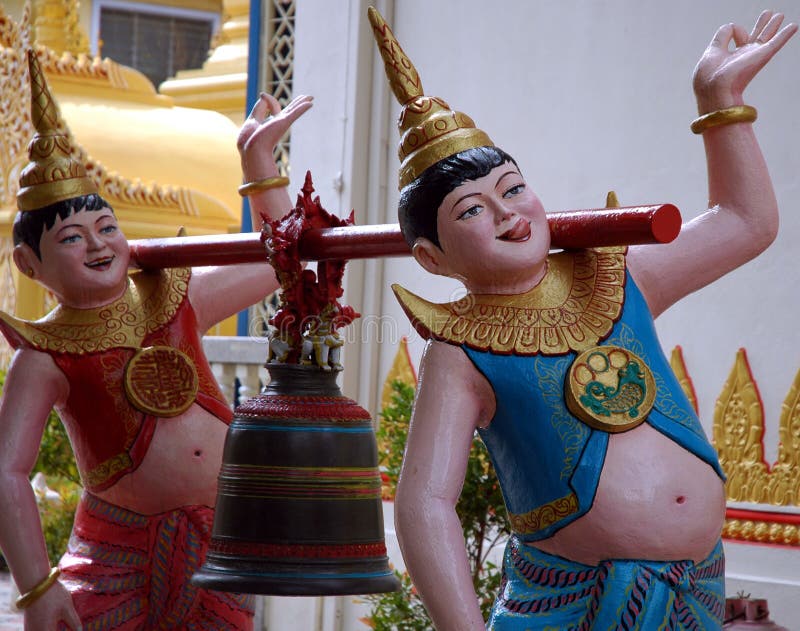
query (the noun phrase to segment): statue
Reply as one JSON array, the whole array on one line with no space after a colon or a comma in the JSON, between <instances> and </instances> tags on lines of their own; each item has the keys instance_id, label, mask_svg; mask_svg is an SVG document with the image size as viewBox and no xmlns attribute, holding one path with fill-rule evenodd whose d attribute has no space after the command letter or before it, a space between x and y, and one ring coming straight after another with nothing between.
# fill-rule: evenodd
<instances>
[{"instance_id":1,"label":"statue","mask_svg":"<svg viewBox=\"0 0 800 631\"><path fill-rule=\"evenodd\" d=\"M400 225L416 260L427 272L461 279L469 295L451 304L433 304L397 286L394 290L416 329L428 338L395 506L397 532L407 568L438 630L484 630L455 510L473 434L478 431L488 448L501 484L513 534L504 553L504 577L487 626L498 630L612 628L721 629L724 610L724 560L720 537L725 511L724 476L715 453L662 352L651 321L684 296L708 284L762 252L777 235L778 211L770 178L752 128L757 112L742 100L746 85L798 29L793 23L781 28L783 15L765 10L750 33L731 23L720 28L693 71L699 115L690 128L704 138L709 174L709 211L685 225L672 244L574 250L550 254L550 234L542 204L526 182L518 165L463 113L451 109L441 98L425 96L418 74L380 14L370 8L370 19L393 91L400 102Z\"/></svg>"},{"instance_id":2,"label":"statue","mask_svg":"<svg viewBox=\"0 0 800 631\"><path fill-rule=\"evenodd\" d=\"M263 265L243 265L233 269L212 268L141 271L128 275L130 249L114 215L81 164L73 160L61 118L33 51L29 55L35 135L29 146L30 163L22 173L14 235L14 261L20 270L53 292L59 305L44 318L30 323L0 312L0 328L16 351L7 376L0 409L0 545L22 595L17 604L25 612L25 629L88 628L191 628L209 625L222 629L252 629L251 597L199 589L188 581L202 561L209 541L223 444L232 412L215 381L202 350L201 337L208 328L262 298L278 286L274 273ZM85 490L78 509L69 548L56 569L49 567L34 496L28 481L47 414L55 406L70 436ZM310 97L299 97L281 111L276 99L262 94L240 132L239 145L245 182L239 193L250 196L255 220L262 214L276 219L292 206L285 188L289 179L279 176L271 151L290 125L312 105Z\"/></svg>"}]
</instances>

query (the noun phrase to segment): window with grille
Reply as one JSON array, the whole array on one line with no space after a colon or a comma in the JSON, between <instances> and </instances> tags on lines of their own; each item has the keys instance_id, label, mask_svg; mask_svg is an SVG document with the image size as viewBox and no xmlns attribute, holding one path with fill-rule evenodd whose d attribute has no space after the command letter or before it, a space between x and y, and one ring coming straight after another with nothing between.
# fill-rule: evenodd
<instances>
[{"instance_id":1,"label":"window with grille","mask_svg":"<svg viewBox=\"0 0 800 631\"><path fill-rule=\"evenodd\" d=\"M294 36L296 0L270 0L261 6L265 14L265 31L262 45L266 50L266 55L261 56L266 62L261 65L260 88L273 95L284 106L290 102L293 95ZM276 157L283 172L288 174L290 168L289 159L289 138L288 134L276 148Z\"/></svg>"},{"instance_id":2,"label":"window with grille","mask_svg":"<svg viewBox=\"0 0 800 631\"><path fill-rule=\"evenodd\" d=\"M96 19L97 47L99 54L136 69L144 74L157 86L180 70L201 67L207 57L212 36L219 23L219 15L209 12L110 0L105 2L100 0Z\"/></svg>"}]
</instances>

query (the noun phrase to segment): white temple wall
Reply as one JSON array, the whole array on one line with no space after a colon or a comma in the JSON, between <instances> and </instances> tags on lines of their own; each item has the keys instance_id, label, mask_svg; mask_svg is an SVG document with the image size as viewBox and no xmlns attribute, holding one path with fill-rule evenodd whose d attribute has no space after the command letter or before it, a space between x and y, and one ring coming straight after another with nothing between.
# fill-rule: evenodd
<instances>
[{"instance_id":1,"label":"white temple wall","mask_svg":"<svg viewBox=\"0 0 800 631\"><path fill-rule=\"evenodd\" d=\"M678 205L686 221L705 209L707 194L702 140L687 129L696 112L691 86L691 69L719 24L732 20L750 27L759 11L750 0L717 0L632 3L626 0L497 2L492 9L482 1L438 2L405 0L383 3L388 21L419 71L427 93L444 97L452 107L468 113L496 142L515 157L548 210L603 206L606 191L616 189L622 205L668 202ZM794 323L800 267L792 262L800 233L800 151L796 112L800 98L800 39L795 38L749 87L745 100L758 108L757 133L771 170L782 214L781 232L776 242L763 256L675 306L657 321L666 351L680 343L697 391L702 421L710 428L714 404L739 347L745 347L765 405L768 422L775 419L800 362ZM389 116L383 67L373 68L376 54L365 15L368 2L303 0L298 3L295 92L315 94L315 107L293 130L292 187L299 188L306 168L312 169L323 205L342 214L355 206L358 223L396 222L397 104L391 99ZM385 260L367 292L380 314L355 304L365 315L389 317L391 326L371 326L383 334L376 362L356 370L376 373L380 384L396 352L397 333L410 335L413 360L418 361L423 344L410 329L388 286L396 281L425 296L444 300L459 291L457 283L427 275L410 258ZM775 4L791 18L800 19L800 6L786 1ZM773 460L777 437L767 430L767 457ZM348 370L356 373L351 343ZM375 398L357 391L363 403Z\"/></svg>"}]
</instances>

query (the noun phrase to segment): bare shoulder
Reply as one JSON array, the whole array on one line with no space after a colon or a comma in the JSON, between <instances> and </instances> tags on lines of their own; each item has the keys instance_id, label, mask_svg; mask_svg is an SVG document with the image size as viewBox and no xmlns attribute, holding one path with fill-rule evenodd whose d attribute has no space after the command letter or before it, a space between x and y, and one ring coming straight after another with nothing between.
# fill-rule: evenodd
<instances>
[{"instance_id":1,"label":"bare shoulder","mask_svg":"<svg viewBox=\"0 0 800 631\"><path fill-rule=\"evenodd\" d=\"M66 399L69 389L68 381L66 377L49 354L32 348L23 347L17 350L13 357L6 376L3 391L5 396L13 397L17 394L36 392L36 397L49 400L49 404L52 405Z\"/></svg>"},{"instance_id":2,"label":"bare shoulder","mask_svg":"<svg viewBox=\"0 0 800 631\"><path fill-rule=\"evenodd\" d=\"M427 343L420 365L420 372L418 388L418 406L421 399L435 398L440 401L440 405L468 411L473 415L478 426L486 426L494 415L496 403L493 390L488 381L473 364L461 347L446 343L432 340Z\"/></svg>"},{"instance_id":3,"label":"bare shoulder","mask_svg":"<svg viewBox=\"0 0 800 631\"><path fill-rule=\"evenodd\" d=\"M8 370L7 381L14 378L21 373L23 373L22 378L30 379L31 375L35 373L37 382L41 382L42 379L48 380L57 380L62 379L66 382L66 377L56 364L51 355L45 352L31 348L26 347L22 347L15 352Z\"/></svg>"}]
</instances>

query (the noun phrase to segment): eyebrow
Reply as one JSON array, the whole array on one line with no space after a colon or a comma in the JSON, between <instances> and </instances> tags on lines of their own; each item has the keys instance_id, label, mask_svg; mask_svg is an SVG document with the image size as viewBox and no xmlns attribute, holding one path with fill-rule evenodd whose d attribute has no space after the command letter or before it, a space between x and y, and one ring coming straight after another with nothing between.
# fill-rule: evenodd
<instances>
[{"instance_id":1,"label":"eyebrow","mask_svg":"<svg viewBox=\"0 0 800 631\"><path fill-rule=\"evenodd\" d=\"M468 198L473 197L479 197L481 193L477 192L473 192L464 195L453 203L450 213L451 215L460 202Z\"/></svg>"},{"instance_id":2,"label":"eyebrow","mask_svg":"<svg viewBox=\"0 0 800 631\"><path fill-rule=\"evenodd\" d=\"M68 225L64 225L56 232L56 237L58 237L62 231L72 228L76 228L79 229L84 227L80 224L66 224Z\"/></svg>"},{"instance_id":3,"label":"eyebrow","mask_svg":"<svg viewBox=\"0 0 800 631\"><path fill-rule=\"evenodd\" d=\"M480 196L480 192L474 192L466 194L454 202L451 208L450 214L452 214L456 206L462 201L467 198L476 196ZM512 169L503 173L498 179L494 187L497 188L502 180L507 176L512 175L519 175L519 171Z\"/></svg>"},{"instance_id":4,"label":"eyebrow","mask_svg":"<svg viewBox=\"0 0 800 631\"><path fill-rule=\"evenodd\" d=\"M56 233L56 238L64 230L71 228L81 229L84 228L83 224L79 224L67 224L62 226ZM103 214L96 219L95 225L104 219L109 218L114 218L114 214L108 213L110 214Z\"/></svg>"},{"instance_id":5,"label":"eyebrow","mask_svg":"<svg viewBox=\"0 0 800 631\"><path fill-rule=\"evenodd\" d=\"M512 169L512 170L507 171L500 176L497 181L495 187L496 188L505 177L511 175L519 175L518 171Z\"/></svg>"}]
</instances>

